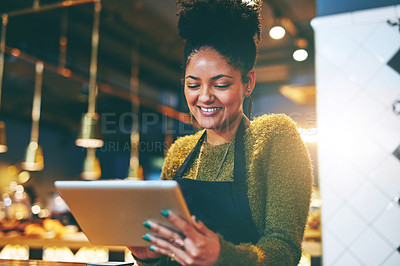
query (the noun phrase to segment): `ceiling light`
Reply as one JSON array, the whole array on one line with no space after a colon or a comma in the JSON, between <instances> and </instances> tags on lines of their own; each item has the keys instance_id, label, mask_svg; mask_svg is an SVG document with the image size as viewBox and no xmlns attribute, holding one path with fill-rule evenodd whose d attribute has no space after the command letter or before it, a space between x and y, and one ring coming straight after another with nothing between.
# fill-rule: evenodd
<instances>
[{"instance_id":1,"label":"ceiling light","mask_svg":"<svg viewBox=\"0 0 400 266\"><path fill-rule=\"evenodd\" d=\"M8 22L8 16L3 14L2 19L2 30L0 44L0 109L1 107L1 99L2 85L4 70L4 65L5 45L6 29ZM6 138L5 123L2 121L0 121L0 153L3 153L7 151Z\"/></svg>"},{"instance_id":2,"label":"ceiling light","mask_svg":"<svg viewBox=\"0 0 400 266\"><path fill-rule=\"evenodd\" d=\"M308 57L308 52L306 50L302 49L297 49L293 54L293 56L294 60L299 61L303 61L307 59Z\"/></svg>"},{"instance_id":3,"label":"ceiling light","mask_svg":"<svg viewBox=\"0 0 400 266\"><path fill-rule=\"evenodd\" d=\"M285 35L286 32L284 28L280 26L274 26L274 27L270 29L269 34L271 38L276 39L282 39Z\"/></svg>"},{"instance_id":4,"label":"ceiling light","mask_svg":"<svg viewBox=\"0 0 400 266\"><path fill-rule=\"evenodd\" d=\"M42 61L37 61L35 67L35 85L33 102L32 111L32 122L31 137L30 142L26 151L25 160L21 163L21 167L25 170L30 171L41 171L44 166L44 162L42 150L38 144L39 134L39 124L41 104L42 85L43 77L43 73L44 65Z\"/></svg>"},{"instance_id":5,"label":"ceiling light","mask_svg":"<svg viewBox=\"0 0 400 266\"><path fill-rule=\"evenodd\" d=\"M306 39L302 38L299 38L295 39L294 43L296 47L301 48L306 48L308 45L308 41Z\"/></svg>"},{"instance_id":6,"label":"ceiling light","mask_svg":"<svg viewBox=\"0 0 400 266\"><path fill-rule=\"evenodd\" d=\"M81 177L86 180L96 180L100 178L101 176L101 169L99 160L96 158L95 153L96 149L94 148L88 148L87 151L87 155L84 162L83 172L81 173Z\"/></svg>"},{"instance_id":7,"label":"ceiling light","mask_svg":"<svg viewBox=\"0 0 400 266\"><path fill-rule=\"evenodd\" d=\"M131 150L130 161L127 179L134 180L143 180L143 174L139 162L139 153L140 135L138 129L139 127L137 118L133 120L131 135L130 138L131 146ZM132 113L138 117L139 117L140 106L139 95L139 69L140 58L139 47L135 47L131 53L131 69L130 88L132 109Z\"/></svg>"},{"instance_id":8,"label":"ceiling light","mask_svg":"<svg viewBox=\"0 0 400 266\"><path fill-rule=\"evenodd\" d=\"M28 171L39 171L43 170L44 166L44 159L42 150L38 143L34 141L31 141L28 146L26 152L24 161L21 164L21 168Z\"/></svg>"},{"instance_id":9,"label":"ceiling light","mask_svg":"<svg viewBox=\"0 0 400 266\"><path fill-rule=\"evenodd\" d=\"M100 18L101 4L99 0L96 0L94 7L94 18L92 34L92 43L91 56L90 69L89 88L88 111L83 117L82 122L80 134L78 138L75 143L78 146L89 148L93 148L102 147L104 143L101 139L100 132L100 123L99 116L96 112L96 100L98 91L97 80L97 60L99 40L99 22Z\"/></svg>"},{"instance_id":10,"label":"ceiling light","mask_svg":"<svg viewBox=\"0 0 400 266\"><path fill-rule=\"evenodd\" d=\"M95 148L102 147L104 143L101 137L99 116L98 113L94 112L87 112L82 118L80 134L79 135L75 142L77 146L88 148Z\"/></svg>"}]
</instances>

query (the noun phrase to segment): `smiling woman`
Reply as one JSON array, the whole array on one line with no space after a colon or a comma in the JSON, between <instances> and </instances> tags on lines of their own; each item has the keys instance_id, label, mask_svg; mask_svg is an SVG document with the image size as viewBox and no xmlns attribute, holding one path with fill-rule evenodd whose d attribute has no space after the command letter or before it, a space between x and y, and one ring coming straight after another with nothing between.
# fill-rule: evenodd
<instances>
[{"instance_id":1,"label":"smiling woman","mask_svg":"<svg viewBox=\"0 0 400 266\"><path fill-rule=\"evenodd\" d=\"M233 68L221 54L211 48L205 48L191 56L191 60L186 69L185 88L185 95L190 111L200 125L207 130L207 142L214 145L225 143L231 141L234 137L239 124L243 116L243 100L250 95L255 84L255 76L254 71L250 71L247 76L248 84L243 83L240 70Z\"/></svg>"},{"instance_id":2,"label":"smiling woman","mask_svg":"<svg viewBox=\"0 0 400 266\"><path fill-rule=\"evenodd\" d=\"M161 175L164 180L174 179L178 182L193 218L189 223L167 209L160 213L173 224L180 233L153 221L147 221L143 224L150 230L143 238L151 243L150 248L131 247L130 249L140 265L173 265L177 263L184 265L297 265L301 255L301 244L309 207L312 183L312 170L309 155L292 120L284 115L263 115L251 121L243 114L243 100L250 96L255 86L255 71L256 45L260 32L259 1L224 0L178 1L179 11L179 33L186 41L184 57L185 75L184 92L190 112L204 129L196 134L179 138L169 149Z\"/></svg>"}]
</instances>

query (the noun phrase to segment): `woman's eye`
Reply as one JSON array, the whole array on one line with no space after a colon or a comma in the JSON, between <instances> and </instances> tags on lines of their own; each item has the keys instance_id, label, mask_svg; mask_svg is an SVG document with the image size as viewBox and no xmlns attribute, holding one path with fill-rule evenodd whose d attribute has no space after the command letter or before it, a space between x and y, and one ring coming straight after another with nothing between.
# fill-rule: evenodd
<instances>
[{"instance_id":1,"label":"woman's eye","mask_svg":"<svg viewBox=\"0 0 400 266\"><path fill-rule=\"evenodd\" d=\"M230 86L232 84L227 84L223 85L215 85L216 88L226 88Z\"/></svg>"},{"instance_id":2,"label":"woman's eye","mask_svg":"<svg viewBox=\"0 0 400 266\"><path fill-rule=\"evenodd\" d=\"M196 84L188 84L187 87L190 88L197 88L200 86Z\"/></svg>"}]
</instances>

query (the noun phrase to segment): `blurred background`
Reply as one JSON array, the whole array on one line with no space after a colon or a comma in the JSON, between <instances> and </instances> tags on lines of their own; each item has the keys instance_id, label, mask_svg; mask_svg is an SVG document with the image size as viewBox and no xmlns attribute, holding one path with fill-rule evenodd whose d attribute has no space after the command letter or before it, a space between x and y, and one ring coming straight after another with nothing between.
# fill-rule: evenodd
<instances>
[{"instance_id":1,"label":"blurred background","mask_svg":"<svg viewBox=\"0 0 400 266\"><path fill-rule=\"evenodd\" d=\"M120 179L128 176L131 147L130 134L132 130L138 130L140 136L139 147L139 159L144 179L158 179L165 151L174 138L192 133L193 129L186 115L188 111L181 83L182 76L183 40L178 36L175 0L118 1L104 0L102 4L99 26L99 38L97 62L97 78L98 90L96 110L100 117L103 146L98 148L96 154L100 162L102 179ZM30 140L32 117L32 107L35 83L35 64L38 59L44 62L43 81L38 145L43 149L44 165L43 171L31 173L32 178L29 182L39 194L51 191L54 179L80 179L87 150L74 145L81 127L81 118L88 110L89 86L94 8L93 2L67 7L13 15L13 11L31 8L33 1L1 1L0 9L3 13L10 12L6 36L5 61L1 107L1 116L6 125L8 152L0 155L1 162L19 169ZM253 116L269 113L286 113L307 130L316 126L313 33L309 22L315 15L315 2L306 0L298 1L282 1L265 1L263 5L263 29L257 64L257 85L253 97ZM132 79L137 79L138 89L134 93L141 105L132 109ZM308 58L294 59L293 53L300 48L308 54ZM40 5L51 5L60 1L41 0ZM270 35L270 30L275 26L277 36Z\"/></svg>"},{"instance_id":2,"label":"blurred background","mask_svg":"<svg viewBox=\"0 0 400 266\"><path fill-rule=\"evenodd\" d=\"M97 260L133 260L124 247L95 247L88 244L53 185L55 180L141 179L159 179L166 152L173 141L180 136L194 133L198 128L192 124L185 101L181 79L184 42L178 37L175 0L64 0L1 0L0 5L1 22L0 63L0 244L0 258L35 259L93 262ZM321 265L322 258L325 265L400 265L400 232L398 228L400 199L400 5L398 0L336 0L264 0L262 8L262 35L256 67L257 83L253 95L252 117L268 113L285 113L296 121L300 133L310 152L314 169L314 191L303 244L304 254L300 265Z\"/></svg>"}]
</instances>

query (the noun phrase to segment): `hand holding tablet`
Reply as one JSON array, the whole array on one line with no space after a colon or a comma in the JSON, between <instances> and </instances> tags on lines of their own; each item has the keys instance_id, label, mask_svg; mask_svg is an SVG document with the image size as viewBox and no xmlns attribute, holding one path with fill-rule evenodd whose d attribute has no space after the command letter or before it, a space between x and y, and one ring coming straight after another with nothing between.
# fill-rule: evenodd
<instances>
[{"instance_id":1,"label":"hand holding tablet","mask_svg":"<svg viewBox=\"0 0 400 266\"><path fill-rule=\"evenodd\" d=\"M141 237L150 231L143 224L144 221L149 221L161 224L169 228L175 228L172 224L160 214L160 210L170 210L187 221L191 223L190 214L183 197L178 184L174 181L56 181L55 185L61 196L65 201L69 207L72 214L75 218L85 234L88 238L90 243L98 245L112 245L138 247L150 246L149 242Z\"/></svg>"}]
</instances>

